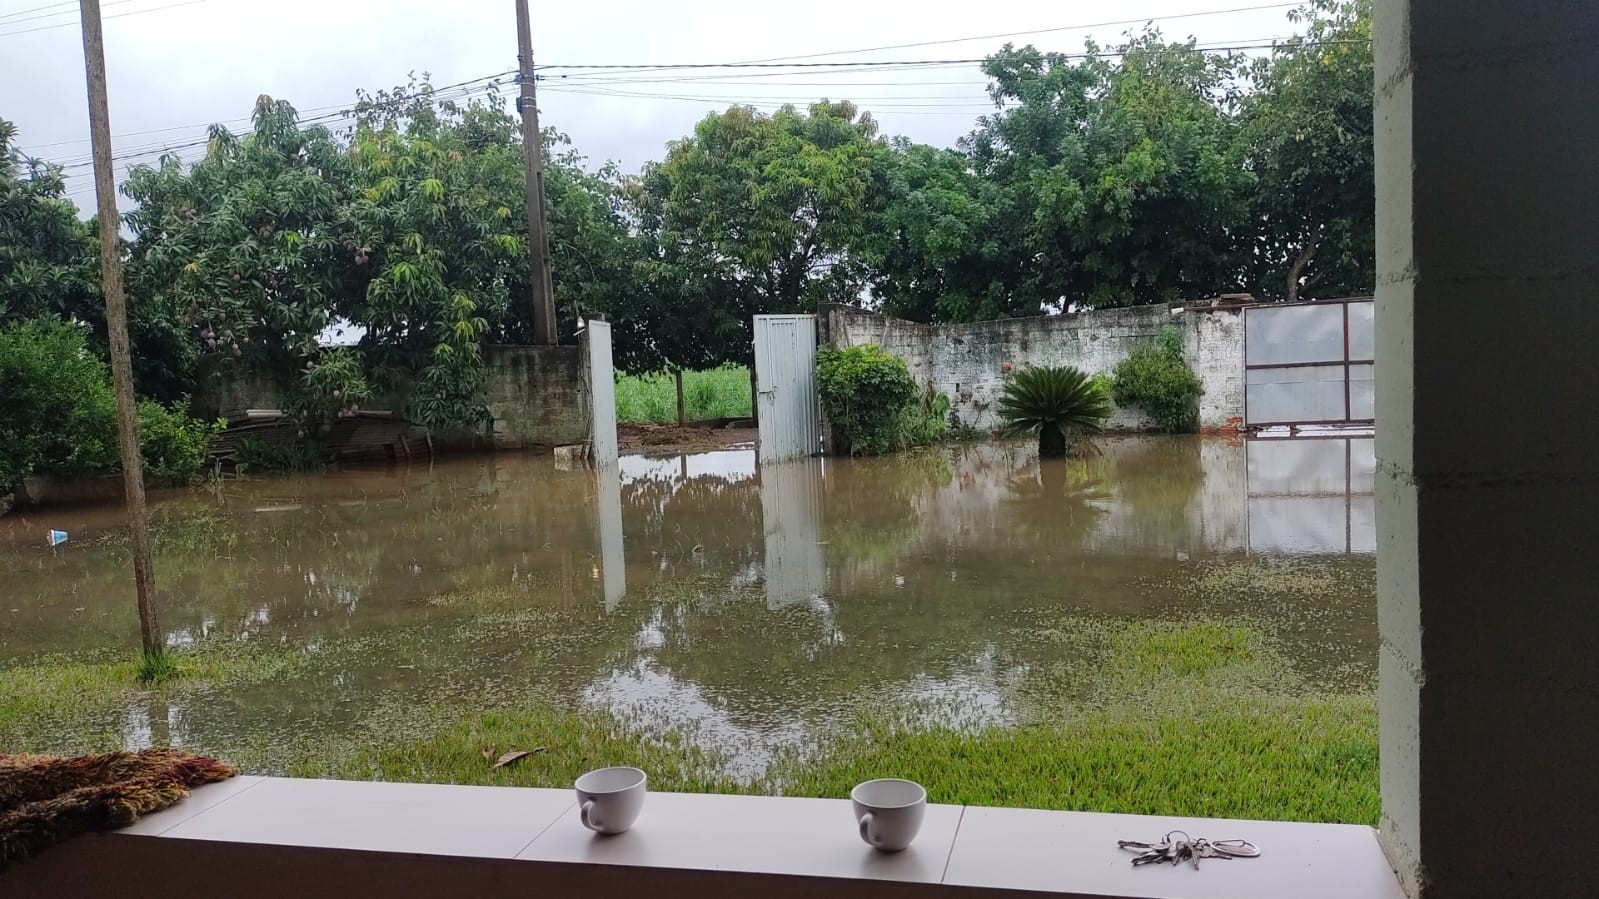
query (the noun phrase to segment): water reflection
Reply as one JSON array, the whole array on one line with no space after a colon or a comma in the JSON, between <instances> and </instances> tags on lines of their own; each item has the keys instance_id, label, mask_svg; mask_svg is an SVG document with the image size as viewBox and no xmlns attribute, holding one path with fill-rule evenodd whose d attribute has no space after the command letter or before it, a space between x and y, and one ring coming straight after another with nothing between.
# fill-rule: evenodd
<instances>
[{"instance_id":1,"label":"water reflection","mask_svg":"<svg viewBox=\"0 0 1599 899\"><path fill-rule=\"evenodd\" d=\"M1297 663L1316 671L1374 660L1370 441L1234 442L1188 438L1104 439L1095 458L1040 461L1027 445L962 446L875 460L808 460L757 467L753 450L621 459L614 471L559 470L550 457L458 458L430 468L230 482L220 490L163 493L155 509L157 568L169 643L252 641L292 647L305 659L298 668L185 709L143 706L104 724L136 744L164 739L213 748L357 728L371 716L443 698L463 707L536 699L601 707L707 733L719 745L769 748L837 720L861 701L941 706L938 714L975 722L1016 716L1015 694L1030 673L1055 662L1063 650L1038 637L1053 621L1072 615L1268 614L1282 620ZM119 510L90 508L1 518L0 664L50 653L135 646L137 629ZM1217 564L1308 553L1333 576L1315 597L1264 597L1243 591L1201 595L1177 588ZM56 551L42 545L47 526L72 530L73 542ZM738 750L754 765L761 750Z\"/></svg>"},{"instance_id":2,"label":"water reflection","mask_svg":"<svg viewBox=\"0 0 1599 899\"><path fill-rule=\"evenodd\" d=\"M1374 440L1367 436L1252 440L1247 443L1249 548L1256 553L1375 553Z\"/></svg>"}]
</instances>

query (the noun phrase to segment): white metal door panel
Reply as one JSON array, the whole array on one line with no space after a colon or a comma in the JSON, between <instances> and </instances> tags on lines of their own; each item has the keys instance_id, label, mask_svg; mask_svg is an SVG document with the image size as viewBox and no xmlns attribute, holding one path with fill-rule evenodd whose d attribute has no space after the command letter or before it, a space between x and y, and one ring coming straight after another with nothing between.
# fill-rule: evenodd
<instances>
[{"instance_id":1,"label":"white metal door panel","mask_svg":"<svg viewBox=\"0 0 1599 899\"><path fill-rule=\"evenodd\" d=\"M615 388L610 323L603 321L589 320L586 327L590 384L591 457L595 468L613 472L617 466L618 451Z\"/></svg>"},{"instance_id":2,"label":"white metal door panel","mask_svg":"<svg viewBox=\"0 0 1599 899\"><path fill-rule=\"evenodd\" d=\"M1374 303L1370 300L1335 300L1291 304L1248 306L1244 312L1245 348L1245 422L1252 426L1370 423L1374 420Z\"/></svg>"},{"instance_id":3,"label":"white metal door panel","mask_svg":"<svg viewBox=\"0 0 1599 899\"><path fill-rule=\"evenodd\" d=\"M814 375L816 348L816 315L767 315L754 317L754 343L757 384L756 402L761 462L768 462L813 456L820 451L819 419Z\"/></svg>"}]
</instances>

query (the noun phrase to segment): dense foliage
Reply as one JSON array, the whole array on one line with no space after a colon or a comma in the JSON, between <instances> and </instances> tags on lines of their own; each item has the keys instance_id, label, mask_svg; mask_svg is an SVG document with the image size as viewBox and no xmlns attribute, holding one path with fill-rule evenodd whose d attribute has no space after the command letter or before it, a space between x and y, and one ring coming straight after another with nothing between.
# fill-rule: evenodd
<instances>
[{"instance_id":1,"label":"dense foliage","mask_svg":"<svg viewBox=\"0 0 1599 899\"><path fill-rule=\"evenodd\" d=\"M86 351L83 328L61 322L41 321L0 329L0 494L4 494L24 478L46 467L89 470L104 468L117 458L113 395L107 365Z\"/></svg>"},{"instance_id":2,"label":"dense foliage","mask_svg":"<svg viewBox=\"0 0 1599 899\"><path fill-rule=\"evenodd\" d=\"M1140 408L1150 415L1161 428L1168 432L1190 432L1198 426L1198 400L1203 391L1197 377L1184 360L1182 333L1174 329L1167 329L1154 338L1139 345L1114 370L1113 396L1117 405Z\"/></svg>"},{"instance_id":3,"label":"dense foliage","mask_svg":"<svg viewBox=\"0 0 1599 899\"><path fill-rule=\"evenodd\" d=\"M998 411L1005 424L1004 430L1011 435L1033 434L1038 437L1040 457L1063 458L1082 438L1101 433L1105 421L1113 411L1110 397L1105 391L1101 382L1076 367L1029 367L1019 369L1008 376L1000 399Z\"/></svg>"},{"instance_id":4,"label":"dense foliage","mask_svg":"<svg viewBox=\"0 0 1599 899\"><path fill-rule=\"evenodd\" d=\"M834 453L844 455L876 455L938 441L944 434L949 401L930 392L920 393L903 360L872 344L843 349L823 348L817 353L816 376L818 395L831 429Z\"/></svg>"},{"instance_id":5,"label":"dense foliage","mask_svg":"<svg viewBox=\"0 0 1599 899\"><path fill-rule=\"evenodd\" d=\"M0 328L0 496L33 474L103 474L120 470L114 399L108 365L91 352L83 327L49 318ZM138 406L141 448L148 478L158 484L184 484L203 472L210 444L222 423L204 422L187 415L182 401L167 405L148 399Z\"/></svg>"},{"instance_id":6,"label":"dense foliage","mask_svg":"<svg viewBox=\"0 0 1599 899\"><path fill-rule=\"evenodd\" d=\"M1006 45L983 63L995 109L952 149L882 137L871 114L844 100L764 112L742 105L708 116L635 177L583 159L553 130L544 135L552 265L561 338L574 341L580 313L604 313L612 322L618 367L633 374L749 363L752 315L809 311L824 301L866 305L919 321L970 321L1092 307L1180 301L1240 290L1284 300L1364 293L1373 287L1371 0L1311 0L1293 15L1303 33L1256 59L1171 40L1148 28L1118 45L1069 54ZM248 134L213 128L203 157L190 165L170 156L127 177L126 254L136 380L141 396L170 403L197 390L199 373L243 372L277 381L310 438L363 404L381 404L431 427L472 427L484 420L482 344L527 341L531 333L519 123L495 89L474 100L445 99L425 82L359 96L348 126L336 131L300 117L288 102L260 97ZM15 151L13 127L0 121L0 325L47 317L86 326L89 352L105 356L95 234L65 197L61 170Z\"/></svg>"}]
</instances>

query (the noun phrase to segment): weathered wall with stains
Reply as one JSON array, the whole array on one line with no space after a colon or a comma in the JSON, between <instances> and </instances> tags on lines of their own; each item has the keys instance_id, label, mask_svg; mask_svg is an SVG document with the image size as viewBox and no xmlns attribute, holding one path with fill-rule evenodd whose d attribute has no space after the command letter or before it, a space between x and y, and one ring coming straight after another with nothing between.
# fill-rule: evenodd
<instances>
[{"instance_id":1,"label":"weathered wall with stains","mask_svg":"<svg viewBox=\"0 0 1599 899\"><path fill-rule=\"evenodd\" d=\"M485 394L490 416L493 442L496 448L506 449L578 443L587 440L590 416L582 350L576 346L491 346L484 349L486 372Z\"/></svg>"},{"instance_id":2,"label":"weathered wall with stains","mask_svg":"<svg viewBox=\"0 0 1599 899\"><path fill-rule=\"evenodd\" d=\"M1243 413L1243 325L1240 311L1176 312L1159 305L963 324L926 325L841 306L827 306L822 313L824 343L838 348L875 343L905 360L915 380L949 396L961 420L985 431L998 426L997 403L1003 387L1004 365L1074 366L1091 373L1109 374L1137 345L1170 326L1183 332L1186 358L1206 390L1200 401L1200 427L1210 430L1240 424ZM1140 430L1152 427L1149 418L1137 410L1118 408L1107 425L1114 430Z\"/></svg>"},{"instance_id":3,"label":"weathered wall with stains","mask_svg":"<svg viewBox=\"0 0 1599 899\"><path fill-rule=\"evenodd\" d=\"M485 398L491 420L485 428L496 450L554 446L582 442L588 439L589 416L587 387L581 347L572 346L488 346L483 349L486 369ZM197 414L240 422L246 409L281 409L284 392L269 379L222 372L202 378L192 404ZM484 435L481 430L432 435L449 447L482 448ZM388 398L377 398L362 405L369 409L399 409L398 403Z\"/></svg>"}]
</instances>

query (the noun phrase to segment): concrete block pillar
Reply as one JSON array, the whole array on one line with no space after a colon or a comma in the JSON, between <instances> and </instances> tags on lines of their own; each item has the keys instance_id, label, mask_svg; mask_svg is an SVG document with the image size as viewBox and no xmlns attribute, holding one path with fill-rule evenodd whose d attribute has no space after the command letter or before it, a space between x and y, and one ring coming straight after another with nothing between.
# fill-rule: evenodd
<instances>
[{"instance_id":1,"label":"concrete block pillar","mask_svg":"<svg viewBox=\"0 0 1599 899\"><path fill-rule=\"evenodd\" d=\"M1599 4L1591 0L1376 0L1378 561L1381 697L1382 843L1413 897L1599 896L1599 866L1588 851L1599 815L1599 267Z\"/></svg>"}]
</instances>

